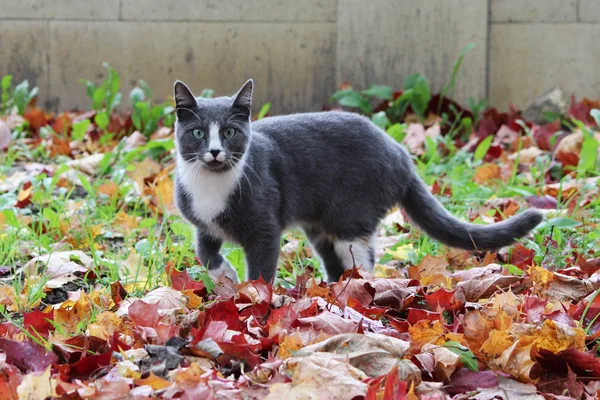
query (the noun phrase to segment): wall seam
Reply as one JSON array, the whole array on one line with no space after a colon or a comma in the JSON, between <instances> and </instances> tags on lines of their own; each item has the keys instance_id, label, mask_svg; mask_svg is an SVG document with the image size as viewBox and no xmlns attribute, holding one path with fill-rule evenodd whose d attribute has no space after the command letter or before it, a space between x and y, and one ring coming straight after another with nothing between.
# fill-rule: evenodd
<instances>
[{"instance_id":1,"label":"wall seam","mask_svg":"<svg viewBox=\"0 0 600 400\"><path fill-rule=\"evenodd\" d=\"M51 64L50 60L51 54L50 48L51 36L51 20L46 20L46 52L47 50L46 57L46 73L47 79L45 100L46 104L44 105L48 106L50 105L51 97L51 72L50 74Z\"/></svg>"},{"instance_id":2,"label":"wall seam","mask_svg":"<svg viewBox=\"0 0 600 400\"><path fill-rule=\"evenodd\" d=\"M493 0L488 0L487 25L486 27L487 31L486 40L486 44L485 69L485 99L489 101L490 95L491 80L490 75L491 47L491 31L492 21L491 14L492 10L491 1ZM475 100L479 102L479 99Z\"/></svg>"},{"instance_id":3,"label":"wall seam","mask_svg":"<svg viewBox=\"0 0 600 400\"><path fill-rule=\"evenodd\" d=\"M335 29L334 60L334 64L335 72L334 70L335 82L335 88L337 89L338 85L340 82L340 77L338 76L339 68L338 64L339 62L339 26L340 14L339 16L340 10L340 0L336 0L335 7L336 7L335 14Z\"/></svg>"}]
</instances>

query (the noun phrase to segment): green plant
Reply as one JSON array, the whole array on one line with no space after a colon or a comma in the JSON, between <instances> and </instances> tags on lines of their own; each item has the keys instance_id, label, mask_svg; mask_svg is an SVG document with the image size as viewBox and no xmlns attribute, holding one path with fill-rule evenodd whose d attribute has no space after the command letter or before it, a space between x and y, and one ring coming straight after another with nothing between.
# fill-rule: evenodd
<instances>
[{"instance_id":1,"label":"green plant","mask_svg":"<svg viewBox=\"0 0 600 400\"><path fill-rule=\"evenodd\" d=\"M392 100L393 96L393 91L389 86L377 85L372 85L370 88L362 91L355 91L352 87L340 90L332 95L332 100L345 107L356 108L360 109L365 114L370 116L373 112L372 102L377 99L382 100Z\"/></svg>"},{"instance_id":2,"label":"green plant","mask_svg":"<svg viewBox=\"0 0 600 400\"><path fill-rule=\"evenodd\" d=\"M460 55L455 63L451 74L451 78L449 82L443 88L440 94L438 105L438 114L441 112L442 102L444 98L448 95L452 97L457 76L463 61L465 57L471 50L475 48L475 43L470 42L462 49Z\"/></svg>"},{"instance_id":3,"label":"green plant","mask_svg":"<svg viewBox=\"0 0 600 400\"><path fill-rule=\"evenodd\" d=\"M106 61L103 66L108 72L106 77L100 85L97 85L93 82L89 80L82 80L82 82L86 87L88 96L92 101L92 108L96 111L100 114L106 114L106 118L112 114L115 109L120 103L122 99L122 94L120 91L120 76Z\"/></svg>"},{"instance_id":4,"label":"green plant","mask_svg":"<svg viewBox=\"0 0 600 400\"><path fill-rule=\"evenodd\" d=\"M29 87L29 83L26 79L13 88L12 87L12 82L13 78L12 75L5 75L0 82L0 114L6 114L10 113L14 110L16 110L18 114L23 115L26 107L38 93L38 87L34 87L30 91Z\"/></svg>"},{"instance_id":5,"label":"green plant","mask_svg":"<svg viewBox=\"0 0 600 400\"><path fill-rule=\"evenodd\" d=\"M173 106L168 101L157 105L153 105L152 98L152 92L148 84L144 80L139 80L139 87L134 87L131 91L129 95L133 105L133 111L131 116L134 127L143 134L148 137L155 132L161 122L168 126L172 126L174 122Z\"/></svg>"}]
</instances>

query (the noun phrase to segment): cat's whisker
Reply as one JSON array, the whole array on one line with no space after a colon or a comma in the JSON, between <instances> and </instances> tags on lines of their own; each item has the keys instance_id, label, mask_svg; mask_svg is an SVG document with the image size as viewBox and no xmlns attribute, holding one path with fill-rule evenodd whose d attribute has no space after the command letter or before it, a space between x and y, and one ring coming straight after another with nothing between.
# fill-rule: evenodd
<instances>
[{"instance_id":1,"label":"cat's whisker","mask_svg":"<svg viewBox=\"0 0 600 400\"><path fill-rule=\"evenodd\" d=\"M228 118L225 122L226 125L232 118L233 118L240 115L247 118L248 116L245 114L241 113L238 113L234 114Z\"/></svg>"},{"instance_id":2,"label":"cat's whisker","mask_svg":"<svg viewBox=\"0 0 600 400\"><path fill-rule=\"evenodd\" d=\"M245 163L244 167L248 167L250 171L254 173L254 174L263 186L265 185L263 180L262 179L253 167L247 163ZM241 159L234 156L231 156L231 158L238 162L241 162Z\"/></svg>"},{"instance_id":3,"label":"cat's whisker","mask_svg":"<svg viewBox=\"0 0 600 400\"><path fill-rule=\"evenodd\" d=\"M251 193L251 197L254 197L253 189L251 183L251 182L247 175L245 171L242 171L242 177L245 178L248 183L248 185L250 189ZM241 189L241 185L240 183L240 187Z\"/></svg>"},{"instance_id":4,"label":"cat's whisker","mask_svg":"<svg viewBox=\"0 0 600 400\"><path fill-rule=\"evenodd\" d=\"M176 107L175 111L180 110L184 110L188 111L194 115L200 122L201 120L201 119L196 112L188 108L184 107Z\"/></svg>"}]
</instances>

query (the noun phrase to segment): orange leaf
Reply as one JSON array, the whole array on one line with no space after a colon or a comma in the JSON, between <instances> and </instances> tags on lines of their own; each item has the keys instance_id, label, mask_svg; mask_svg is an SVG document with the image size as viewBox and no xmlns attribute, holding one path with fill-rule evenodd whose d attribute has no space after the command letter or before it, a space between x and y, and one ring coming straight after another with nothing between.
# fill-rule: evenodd
<instances>
[{"instance_id":1,"label":"orange leaf","mask_svg":"<svg viewBox=\"0 0 600 400\"><path fill-rule=\"evenodd\" d=\"M488 338L483 344L480 349L480 351L486 359L493 359L498 357L516 341L513 336L507 331L492 330L489 334Z\"/></svg>"},{"instance_id":2,"label":"orange leaf","mask_svg":"<svg viewBox=\"0 0 600 400\"><path fill-rule=\"evenodd\" d=\"M501 169L498 165L494 164L485 164L476 168L474 179L475 182L481 184L486 183L494 179L499 179L501 176Z\"/></svg>"},{"instance_id":3,"label":"orange leaf","mask_svg":"<svg viewBox=\"0 0 600 400\"><path fill-rule=\"evenodd\" d=\"M490 365L495 366L523 382L535 382L530 375L532 369L536 363L533 359L535 358L537 353L535 349L535 345L531 338L522 338L502 353L500 357L491 361Z\"/></svg>"},{"instance_id":4,"label":"orange leaf","mask_svg":"<svg viewBox=\"0 0 600 400\"><path fill-rule=\"evenodd\" d=\"M443 328L440 321L431 322L427 320L420 320L408 329L411 339L411 347L414 347L420 350L423 345L428 343L432 344L441 345L445 343L445 340L443 332Z\"/></svg>"},{"instance_id":5,"label":"orange leaf","mask_svg":"<svg viewBox=\"0 0 600 400\"><path fill-rule=\"evenodd\" d=\"M447 269L448 263L445 256L436 257L436 256L427 255L417 266L413 266L408 268L409 277L413 279L418 279L423 286L431 285L432 286L443 286L450 289L452 286L450 277L450 273Z\"/></svg>"},{"instance_id":6,"label":"orange leaf","mask_svg":"<svg viewBox=\"0 0 600 400\"><path fill-rule=\"evenodd\" d=\"M147 378L141 379L134 379L134 383L139 386L147 385L152 387L152 389L156 391L159 390L164 389L170 386L172 384L167 380L157 376L150 372L150 374Z\"/></svg>"},{"instance_id":7,"label":"orange leaf","mask_svg":"<svg viewBox=\"0 0 600 400\"><path fill-rule=\"evenodd\" d=\"M304 345L301 338L299 333L296 332L292 334L285 336L284 340L281 343L279 349L279 356L283 359L289 358L291 356L291 352L302 348Z\"/></svg>"},{"instance_id":8,"label":"orange leaf","mask_svg":"<svg viewBox=\"0 0 600 400\"><path fill-rule=\"evenodd\" d=\"M83 291L79 291L79 298L75 301L70 299L62 303L59 308L55 309L54 316L54 321L65 329L65 332L70 333L75 332L79 323L90 318L91 314L91 301L87 294Z\"/></svg>"},{"instance_id":9,"label":"orange leaf","mask_svg":"<svg viewBox=\"0 0 600 400\"><path fill-rule=\"evenodd\" d=\"M190 309L196 309L200 307L203 303L203 299L199 296L194 293L194 289L184 289L186 290L182 290L182 292L187 299L186 307Z\"/></svg>"},{"instance_id":10,"label":"orange leaf","mask_svg":"<svg viewBox=\"0 0 600 400\"><path fill-rule=\"evenodd\" d=\"M98 191L112 199L117 197L119 193L119 188L117 184L111 181L110 181L103 184L98 187Z\"/></svg>"}]
</instances>

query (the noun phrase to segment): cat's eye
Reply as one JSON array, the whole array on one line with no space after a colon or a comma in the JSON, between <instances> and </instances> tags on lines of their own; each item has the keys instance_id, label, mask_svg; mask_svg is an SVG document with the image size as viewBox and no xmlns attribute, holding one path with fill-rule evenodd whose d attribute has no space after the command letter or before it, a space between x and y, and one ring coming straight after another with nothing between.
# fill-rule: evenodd
<instances>
[{"instance_id":1,"label":"cat's eye","mask_svg":"<svg viewBox=\"0 0 600 400\"><path fill-rule=\"evenodd\" d=\"M237 131L233 128L227 128L224 133L225 138L230 138L234 136L236 132Z\"/></svg>"},{"instance_id":2,"label":"cat's eye","mask_svg":"<svg viewBox=\"0 0 600 400\"><path fill-rule=\"evenodd\" d=\"M192 130L192 133L195 138L200 139L204 138L205 134L204 131L203 131L199 129L196 129Z\"/></svg>"}]
</instances>

